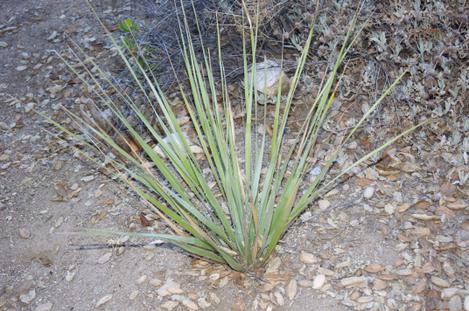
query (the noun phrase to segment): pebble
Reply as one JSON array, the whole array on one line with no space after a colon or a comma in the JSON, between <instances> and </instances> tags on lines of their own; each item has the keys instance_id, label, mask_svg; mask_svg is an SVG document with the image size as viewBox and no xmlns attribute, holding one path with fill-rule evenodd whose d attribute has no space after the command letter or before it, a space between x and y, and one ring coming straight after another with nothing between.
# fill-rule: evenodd
<instances>
[{"instance_id":1,"label":"pebble","mask_svg":"<svg viewBox=\"0 0 469 311\"><path fill-rule=\"evenodd\" d=\"M35 298L36 296L36 292L34 288L33 288L26 293L19 296L20 301L26 304L28 304L32 302Z\"/></svg>"},{"instance_id":2,"label":"pebble","mask_svg":"<svg viewBox=\"0 0 469 311\"><path fill-rule=\"evenodd\" d=\"M71 282L74 278L76 274L76 270L72 271L67 271L65 276L65 280L68 282Z\"/></svg>"},{"instance_id":3,"label":"pebble","mask_svg":"<svg viewBox=\"0 0 469 311\"><path fill-rule=\"evenodd\" d=\"M0 121L0 129L4 130L6 131L10 129L10 126L6 123L2 121L1 123Z\"/></svg>"},{"instance_id":4,"label":"pebble","mask_svg":"<svg viewBox=\"0 0 469 311\"><path fill-rule=\"evenodd\" d=\"M348 144L347 148L351 150L353 150L357 148L358 147L358 143L355 141L353 141L349 144Z\"/></svg>"},{"instance_id":5,"label":"pebble","mask_svg":"<svg viewBox=\"0 0 469 311\"><path fill-rule=\"evenodd\" d=\"M310 253L306 252L301 252L300 255L300 261L307 264L311 264L319 262L319 259L317 257Z\"/></svg>"},{"instance_id":6,"label":"pebble","mask_svg":"<svg viewBox=\"0 0 469 311\"><path fill-rule=\"evenodd\" d=\"M458 311L462 310L463 306L461 298L457 295L455 295L449 300L448 305L449 311Z\"/></svg>"},{"instance_id":7,"label":"pebble","mask_svg":"<svg viewBox=\"0 0 469 311\"><path fill-rule=\"evenodd\" d=\"M96 308L97 308L103 305L112 299L113 295L111 294L110 294L103 296L96 304Z\"/></svg>"},{"instance_id":8,"label":"pebble","mask_svg":"<svg viewBox=\"0 0 469 311\"><path fill-rule=\"evenodd\" d=\"M445 300L450 298L454 296L459 290L459 288L453 287L451 288L446 288L441 291L441 298Z\"/></svg>"},{"instance_id":9,"label":"pebble","mask_svg":"<svg viewBox=\"0 0 469 311\"><path fill-rule=\"evenodd\" d=\"M177 283L170 279L168 279L164 285L159 288L157 292L159 296L163 297L174 294L182 294L183 292L184 291L180 288L180 284Z\"/></svg>"},{"instance_id":10,"label":"pebble","mask_svg":"<svg viewBox=\"0 0 469 311\"><path fill-rule=\"evenodd\" d=\"M390 215L394 214L395 208L396 210L395 206L394 206L390 204L386 204L384 208L385 212L389 215Z\"/></svg>"},{"instance_id":11,"label":"pebble","mask_svg":"<svg viewBox=\"0 0 469 311\"><path fill-rule=\"evenodd\" d=\"M300 217L300 218L302 222L306 222L311 219L312 219L313 216L311 212L309 211L307 211L303 213Z\"/></svg>"},{"instance_id":12,"label":"pebble","mask_svg":"<svg viewBox=\"0 0 469 311\"><path fill-rule=\"evenodd\" d=\"M24 110L25 108L25 113L28 113L34 109L35 104L34 102L30 102L26 104Z\"/></svg>"},{"instance_id":13,"label":"pebble","mask_svg":"<svg viewBox=\"0 0 469 311\"><path fill-rule=\"evenodd\" d=\"M26 70L28 67L24 65L21 65L16 67L16 71L20 71L19 72Z\"/></svg>"},{"instance_id":14,"label":"pebble","mask_svg":"<svg viewBox=\"0 0 469 311\"><path fill-rule=\"evenodd\" d=\"M210 307L212 305L206 300L207 299L202 297L197 300L198 305L203 309Z\"/></svg>"},{"instance_id":15,"label":"pebble","mask_svg":"<svg viewBox=\"0 0 469 311\"><path fill-rule=\"evenodd\" d=\"M90 176L86 176L80 179L84 182L89 182L95 179L95 176L93 175L88 175Z\"/></svg>"},{"instance_id":16,"label":"pebble","mask_svg":"<svg viewBox=\"0 0 469 311\"><path fill-rule=\"evenodd\" d=\"M190 151L194 154L201 154L203 153L203 149L200 147L196 145L193 145L189 147Z\"/></svg>"},{"instance_id":17,"label":"pebble","mask_svg":"<svg viewBox=\"0 0 469 311\"><path fill-rule=\"evenodd\" d=\"M155 287L157 287L161 285L162 281L158 279L154 278L155 279L151 279L149 282L149 284Z\"/></svg>"},{"instance_id":18,"label":"pebble","mask_svg":"<svg viewBox=\"0 0 469 311\"><path fill-rule=\"evenodd\" d=\"M331 205L329 201L327 200L319 200L318 203L320 210L324 210L328 208Z\"/></svg>"},{"instance_id":19,"label":"pebble","mask_svg":"<svg viewBox=\"0 0 469 311\"><path fill-rule=\"evenodd\" d=\"M375 190L375 188L370 186L366 188L363 193L363 197L366 199L371 199L373 197Z\"/></svg>"},{"instance_id":20,"label":"pebble","mask_svg":"<svg viewBox=\"0 0 469 311\"><path fill-rule=\"evenodd\" d=\"M221 300L215 293L211 292L209 294L210 298L213 303L218 304L222 301Z\"/></svg>"},{"instance_id":21,"label":"pebble","mask_svg":"<svg viewBox=\"0 0 469 311\"><path fill-rule=\"evenodd\" d=\"M467 296L465 296L464 301L464 309L465 311L469 311L469 295Z\"/></svg>"},{"instance_id":22,"label":"pebble","mask_svg":"<svg viewBox=\"0 0 469 311\"><path fill-rule=\"evenodd\" d=\"M137 279L136 283L139 285L144 283L147 279L147 275L143 275Z\"/></svg>"},{"instance_id":23,"label":"pebble","mask_svg":"<svg viewBox=\"0 0 469 311\"><path fill-rule=\"evenodd\" d=\"M188 308L190 310L198 310L199 308L197 304L191 300L189 299L184 299L183 301L182 299L182 304Z\"/></svg>"},{"instance_id":24,"label":"pebble","mask_svg":"<svg viewBox=\"0 0 469 311\"><path fill-rule=\"evenodd\" d=\"M0 48L4 48L8 47L8 43L4 41L0 41Z\"/></svg>"},{"instance_id":25,"label":"pebble","mask_svg":"<svg viewBox=\"0 0 469 311\"><path fill-rule=\"evenodd\" d=\"M19 234L20 238L24 239L28 239L32 236L31 235L30 231L24 228L22 228L19 230Z\"/></svg>"},{"instance_id":26,"label":"pebble","mask_svg":"<svg viewBox=\"0 0 469 311\"><path fill-rule=\"evenodd\" d=\"M57 31L53 31L47 39L49 41L50 41L54 40L57 36L58 35Z\"/></svg>"},{"instance_id":27,"label":"pebble","mask_svg":"<svg viewBox=\"0 0 469 311\"><path fill-rule=\"evenodd\" d=\"M312 284L313 289L320 289L324 284L326 280L326 278L324 274L319 274L317 275L316 275L313 281L313 286Z\"/></svg>"},{"instance_id":28,"label":"pebble","mask_svg":"<svg viewBox=\"0 0 469 311\"><path fill-rule=\"evenodd\" d=\"M47 303L43 303L37 306L34 310L35 311L50 311L52 308L52 303L50 302L45 302Z\"/></svg>"},{"instance_id":29,"label":"pebble","mask_svg":"<svg viewBox=\"0 0 469 311\"><path fill-rule=\"evenodd\" d=\"M55 229L56 228L60 227L63 223L64 219L61 215L59 218L57 218L54 224Z\"/></svg>"},{"instance_id":30,"label":"pebble","mask_svg":"<svg viewBox=\"0 0 469 311\"><path fill-rule=\"evenodd\" d=\"M103 255L98 259L98 263L101 264L103 264L109 261L112 255L112 252L109 252Z\"/></svg>"},{"instance_id":31,"label":"pebble","mask_svg":"<svg viewBox=\"0 0 469 311\"><path fill-rule=\"evenodd\" d=\"M365 277L351 277L342 279L341 280L340 282L343 287L355 287L360 286L364 284L366 280Z\"/></svg>"},{"instance_id":32,"label":"pebble","mask_svg":"<svg viewBox=\"0 0 469 311\"><path fill-rule=\"evenodd\" d=\"M432 283L440 287L446 288L450 286L450 283L447 281L440 278L436 276L432 276L431 279Z\"/></svg>"},{"instance_id":33,"label":"pebble","mask_svg":"<svg viewBox=\"0 0 469 311\"><path fill-rule=\"evenodd\" d=\"M133 290L129 296L129 299L132 300L133 300L138 296L139 292L138 290L134 290L134 292Z\"/></svg>"},{"instance_id":34,"label":"pebble","mask_svg":"<svg viewBox=\"0 0 469 311\"><path fill-rule=\"evenodd\" d=\"M283 306L285 303L284 297L283 296L279 291L275 291L274 294L275 300L278 305Z\"/></svg>"},{"instance_id":35,"label":"pebble","mask_svg":"<svg viewBox=\"0 0 469 311\"><path fill-rule=\"evenodd\" d=\"M220 278L220 274L218 273L214 273L209 276L209 280L213 282L219 279Z\"/></svg>"}]
</instances>

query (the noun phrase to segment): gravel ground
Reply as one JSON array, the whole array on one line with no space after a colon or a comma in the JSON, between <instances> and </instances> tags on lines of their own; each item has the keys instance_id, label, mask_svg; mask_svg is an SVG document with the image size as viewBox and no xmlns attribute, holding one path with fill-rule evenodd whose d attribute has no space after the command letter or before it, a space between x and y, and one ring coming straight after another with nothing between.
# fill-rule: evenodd
<instances>
[{"instance_id":1,"label":"gravel ground","mask_svg":"<svg viewBox=\"0 0 469 311\"><path fill-rule=\"evenodd\" d=\"M439 2L422 5L404 2L375 4L372 20L357 44L344 76L339 94L324 128L327 139L318 146L318 159L332 148L334 136L353 124L369 102L405 67L410 73L376 115L348 146L338 165L345 166L367 150L416 121L429 116L436 117L435 121L387 150L378 164L361 170L312 206L292 227L281 242L264 276L243 275L190 257L172 246L126 237L111 240L72 233L84 227L115 228L130 231L160 231L165 227L128 189L106 177L68 146L49 133L51 129L35 111L64 121L60 105L77 108L88 101L89 93L67 70L52 50L67 54L66 47L72 38L113 72L120 73L120 66L85 2L56 0L3 1L0 5L0 279L0 310L199 310L469 310L469 178L468 15L465 3L445 5ZM320 78L322 65L328 54L328 37L343 30L342 20L338 18L320 24L318 35L294 111L296 118L300 120ZM99 1L98 13L109 26L122 17L133 16L145 20L140 7L117 1ZM301 38L301 28L296 33Z\"/></svg>"}]
</instances>

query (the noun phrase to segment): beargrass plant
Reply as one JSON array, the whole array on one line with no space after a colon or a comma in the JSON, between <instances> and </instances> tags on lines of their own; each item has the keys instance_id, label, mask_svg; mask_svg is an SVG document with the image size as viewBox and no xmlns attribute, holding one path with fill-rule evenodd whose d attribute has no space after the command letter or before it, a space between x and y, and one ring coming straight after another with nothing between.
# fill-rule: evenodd
<instances>
[{"instance_id":1,"label":"beargrass plant","mask_svg":"<svg viewBox=\"0 0 469 311\"><path fill-rule=\"evenodd\" d=\"M140 105L104 72L97 63L77 46L72 49L85 73L79 73L75 66L64 60L68 66L99 99L98 106L111 112L114 119L113 134L98 122L65 110L82 131L78 134L55 121L50 121L68 135L73 136L98 154L106 156L106 161L168 226L172 233L140 233L145 237L157 238L175 245L197 257L227 265L237 271L255 271L264 266L289 227L310 204L336 184L343 176L419 126L412 127L386 142L334 176L328 176L338 155L351 138L405 74L400 75L362 117L354 127L328 155L319 175L311 181L309 173L313 165L309 160L318 141L322 125L328 114L338 83L339 73L351 45L360 32L356 27L357 14L353 17L340 49L328 68L318 92L300 131L294 139L287 137L287 125L295 94L307 59L314 33L311 29L286 95L281 97L282 82L279 83L272 124L266 124L267 107L257 105L258 94L255 76L264 74L256 71L256 60L257 20L245 14L247 25L243 38L243 61L244 79L242 83L244 114L241 128L237 125L225 77L219 31L217 58L216 62L204 48L201 55L196 55L193 43L195 39L191 33L184 15L180 20L180 42L188 83L187 88L181 84L179 91L197 137L196 141L189 141L181 126L171 103L160 87L154 73L145 66L146 60L134 50L125 52L125 46L106 31L116 52L121 58L146 102L153 112L156 124L141 110ZM143 126L138 127L130 122L123 110L123 106L129 108ZM93 234L124 234L120 232L94 229ZM203 157L193 153L195 143L203 150ZM116 135L123 138L128 148L117 142ZM215 79L215 69L221 78ZM272 132L264 130L271 125ZM132 35L132 26L127 33Z\"/></svg>"}]
</instances>

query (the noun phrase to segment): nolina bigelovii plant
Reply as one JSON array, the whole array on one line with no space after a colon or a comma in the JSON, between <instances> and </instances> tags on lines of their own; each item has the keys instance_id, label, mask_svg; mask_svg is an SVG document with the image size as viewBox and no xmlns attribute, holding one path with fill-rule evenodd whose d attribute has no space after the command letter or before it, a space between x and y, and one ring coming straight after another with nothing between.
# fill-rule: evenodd
<instances>
[{"instance_id":1,"label":"nolina bigelovii plant","mask_svg":"<svg viewBox=\"0 0 469 311\"><path fill-rule=\"evenodd\" d=\"M198 141L189 142L179 123L173 108L143 56L134 51L126 52L125 47L106 30L115 50L122 60L147 104L153 111L157 124L152 123L132 98L103 71L93 58L88 57L78 45L71 50L86 73L80 73L67 61L63 59L68 66L96 96L101 107L105 107L126 132L126 137L114 128L127 144L139 148L126 148L99 123L66 110L69 116L81 129L81 135L54 121L49 120L65 133L79 139L98 154L107 155L110 148L114 157L107 157L107 161L160 218L166 222L172 233L140 233L141 236L157 238L173 244L198 257L225 264L237 271L252 271L264 267L279 241L292 223L311 203L337 183L342 176L387 147L422 124L410 128L385 143L326 181L325 177L344 146L405 74L401 73L327 157L319 175L311 181L308 175L312 165L308 160L314 149L336 91L338 73L351 45L362 29L355 30L357 15L353 17L340 50L328 69L319 90L299 133L290 145L286 143L287 122L313 37L313 28L309 33L286 96L281 96L282 80L278 86L272 124L266 124L266 106L257 105L256 75L256 64L257 23L246 12L247 30L243 32L243 103L245 112L241 135L237 135L239 128L236 124L223 64L219 30L216 67L221 76L216 82L212 60L203 47L201 56L196 54L184 12L179 25L180 44L190 92L180 85L180 93ZM128 106L144 128L137 128L127 118L122 109L123 105ZM191 147L196 142L203 151L203 159L198 158ZM94 234L114 234L119 232L104 230L93 230ZM257 130L271 125L272 132ZM127 28L133 37L132 27ZM257 121L262 115L264 122ZM155 152L155 143L160 150Z\"/></svg>"}]
</instances>

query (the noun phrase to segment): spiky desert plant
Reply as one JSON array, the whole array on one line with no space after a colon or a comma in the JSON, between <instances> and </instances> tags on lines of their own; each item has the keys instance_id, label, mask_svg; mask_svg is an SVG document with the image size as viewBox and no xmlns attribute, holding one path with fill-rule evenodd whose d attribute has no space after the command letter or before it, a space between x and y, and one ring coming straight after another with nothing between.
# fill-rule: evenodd
<instances>
[{"instance_id":1,"label":"spiky desert plant","mask_svg":"<svg viewBox=\"0 0 469 311\"><path fill-rule=\"evenodd\" d=\"M280 240L294 220L315 200L336 184L341 177L420 125L412 127L386 142L335 176L325 179L338 155L352 136L375 110L396 83L403 77L404 72L393 82L328 156L319 174L311 181L307 181L311 165L308 160L313 152L336 91L338 73L353 42L360 32L355 27L357 15L353 17L340 50L326 72L319 91L297 136L287 141L287 123L301 75L305 65L313 36L311 29L286 96L281 96L282 82L278 86L271 133L267 131L267 107L257 105L256 77L265 73L256 72L256 54L257 22L246 14L247 30L243 37L243 64L244 74L242 102L245 110L242 128L237 127L225 77L218 31L217 69L220 74L220 81L215 81L213 64L209 53L202 49L202 55L196 55L186 19L182 16L180 24L180 41L190 92L180 85L180 94L197 137L196 141L189 142L167 97L161 89L155 76L145 65L146 61L134 51L126 52L120 43L108 32L109 37L146 102L152 108L157 126L144 114L135 101L104 72L96 62L77 47L72 50L87 75L81 74L64 59L68 66L99 99L101 107L106 107L125 130L125 135L113 128L131 149L124 146L99 123L66 110L71 119L83 130L80 136L52 120L64 133L80 138L81 142L99 154L107 155L104 145L111 149L114 156L107 161L161 219L165 221L173 234L141 233L142 236L158 238L176 245L192 254L215 262L224 263L239 271L252 271L265 265ZM143 126L143 130L132 124L121 109L122 103L130 109ZM191 147L195 142L203 151L202 159L196 155ZM93 233L112 234L116 231L97 230Z\"/></svg>"}]
</instances>

